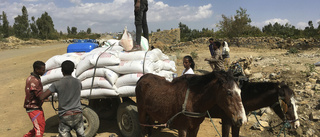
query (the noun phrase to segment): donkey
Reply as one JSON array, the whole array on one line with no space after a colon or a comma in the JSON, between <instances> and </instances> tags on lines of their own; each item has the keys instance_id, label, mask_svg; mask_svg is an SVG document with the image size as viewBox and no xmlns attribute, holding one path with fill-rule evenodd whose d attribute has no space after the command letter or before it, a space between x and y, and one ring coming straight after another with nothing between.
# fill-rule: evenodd
<instances>
[{"instance_id":1,"label":"donkey","mask_svg":"<svg viewBox=\"0 0 320 137\"><path fill-rule=\"evenodd\" d=\"M147 74L141 77L137 83L136 90L136 97L139 119L143 133L146 133L145 125L155 124L155 120L158 123L163 124L167 127L177 129L178 131L179 137L196 137L201 123L203 122L207 110L211 108L216 104L224 110L229 118L233 120L234 123L241 125L247 120L241 100L241 91L234 79L231 73L221 71L217 72L215 71L205 75L191 75L187 74L180 77L176 78L171 82L167 81L162 77L151 74ZM152 134L149 127L147 130L148 135Z\"/></svg>"},{"instance_id":2,"label":"donkey","mask_svg":"<svg viewBox=\"0 0 320 137\"><path fill-rule=\"evenodd\" d=\"M270 107L283 121L291 123L292 128L298 128L300 124L298 120L297 109L295 103L294 94L293 90L288 87L290 86L285 85L284 82L280 83L266 82L244 82L241 88L242 92L241 93L242 100L246 113L265 107ZM229 136L230 127L232 127L232 137L239 137L239 133L240 127L232 124L232 120L224 115L230 112L225 112L221 107L216 105L212 108L209 111L213 118L222 118L222 136L225 137Z\"/></svg>"}]
</instances>

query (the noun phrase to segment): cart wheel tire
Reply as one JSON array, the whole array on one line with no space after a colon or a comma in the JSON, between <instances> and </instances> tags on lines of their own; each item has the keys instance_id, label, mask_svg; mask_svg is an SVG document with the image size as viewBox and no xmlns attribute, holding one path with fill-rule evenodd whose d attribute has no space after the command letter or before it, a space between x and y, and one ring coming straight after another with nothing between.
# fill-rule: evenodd
<instances>
[{"instance_id":1,"label":"cart wheel tire","mask_svg":"<svg viewBox=\"0 0 320 137\"><path fill-rule=\"evenodd\" d=\"M89 105L98 115L100 119L104 119L111 120L116 118L116 115L118 107L121 102L120 98L107 98L105 99L90 99L89 104Z\"/></svg>"},{"instance_id":2,"label":"cart wheel tire","mask_svg":"<svg viewBox=\"0 0 320 137\"><path fill-rule=\"evenodd\" d=\"M93 137L95 135L99 128L100 123L98 115L95 112L95 111L87 106L82 106L83 120L84 123L85 137Z\"/></svg>"},{"instance_id":3,"label":"cart wheel tire","mask_svg":"<svg viewBox=\"0 0 320 137\"><path fill-rule=\"evenodd\" d=\"M130 101L126 101L119 105L117 113L117 121L120 131L124 137L140 137L142 136L140 128L140 126L138 118L137 106L132 102Z\"/></svg>"}]
</instances>

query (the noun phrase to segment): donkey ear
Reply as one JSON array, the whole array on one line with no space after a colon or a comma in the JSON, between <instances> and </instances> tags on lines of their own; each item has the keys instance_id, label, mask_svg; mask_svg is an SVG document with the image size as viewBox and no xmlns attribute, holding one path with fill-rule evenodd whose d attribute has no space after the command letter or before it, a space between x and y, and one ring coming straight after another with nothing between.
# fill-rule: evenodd
<instances>
[{"instance_id":1,"label":"donkey ear","mask_svg":"<svg viewBox=\"0 0 320 137\"><path fill-rule=\"evenodd\" d=\"M228 69L227 74L231 76L233 76L233 73L231 69Z\"/></svg>"},{"instance_id":2,"label":"donkey ear","mask_svg":"<svg viewBox=\"0 0 320 137\"><path fill-rule=\"evenodd\" d=\"M280 96L285 96L285 92L283 88L281 87L285 86L284 82L283 81L280 83L278 83L278 92Z\"/></svg>"},{"instance_id":3,"label":"donkey ear","mask_svg":"<svg viewBox=\"0 0 320 137\"><path fill-rule=\"evenodd\" d=\"M286 84L283 80L280 84L280 87L286 86Z\"/></svg>"}]
</instances>

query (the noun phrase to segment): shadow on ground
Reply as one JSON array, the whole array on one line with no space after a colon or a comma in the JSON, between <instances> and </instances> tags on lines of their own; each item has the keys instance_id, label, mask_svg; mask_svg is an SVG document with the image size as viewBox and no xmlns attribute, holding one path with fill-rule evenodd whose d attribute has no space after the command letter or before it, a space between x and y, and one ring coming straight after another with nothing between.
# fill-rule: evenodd
<instances>
[{"instance_id":1,"label":"shadow on ground","mask_svg":"<svg viewBox=\"0 0 320 137\"><path fill-rule=\"evenodd\" d=\"M115 134L118 137L122 137L122 136L117 124L117 120L115 119L100 119L100 126L97 132L97 135L105 133ZM58 134L59 119L58 115L54 115L46 120L46 124L45 131L47 133L54 133ZM176 130L162 129L153 129L152 132L152 136L150 137L176 137L178 134ZM56 136L51 136L54 137Z\"/></svg>"}]
</instances>

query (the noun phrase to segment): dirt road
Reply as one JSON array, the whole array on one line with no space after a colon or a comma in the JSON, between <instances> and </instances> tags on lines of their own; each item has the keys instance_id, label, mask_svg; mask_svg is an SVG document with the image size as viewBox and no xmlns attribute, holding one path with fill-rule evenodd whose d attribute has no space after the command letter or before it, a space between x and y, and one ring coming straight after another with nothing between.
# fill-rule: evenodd
<instances>
[{"instance_id":1,"label":"dirt road","mask_svg":"<svg viewBox=\"0 0 320 137\"><path fill-rule=\"evenodd\" d=\"M8 136L17 137L22 136L32 128L32 125L23 107L23 103L25 95L24 90L25 80L32 71L32 63L37 60L47 61L50 58L55 55L60 55L66 53L67 44L56 44L52 45L46 45L29 47L12 50L0 51L0 84L1 82L0 91L0 136L3 137L10 137ZM176 63L177 65L178 75L180 75L183 68L181 59L185 54L189 54L190 52L195 51L200 55L196 61L196 70L195 72L199 74L199 70L203 70L210 71L209 65L202 60L209 55L209 52L205 46L200 48L196 47L188 49L188 48L183 49L182 54L179 54L180 58ZM275 57L282 56L287 50L250 50L243 48L230 47L232 52L231 57L233 58L237 58L250 55L257 57L262 56L270 56ZM46 102L43 106L47 125L44 137L50 137L58 135L58 120L56 114L50 103ZM96 136L97 137L108 136L112 134L119 136L121 136L115 120L101 120L100 127ZM218 136L218 135L213 126L208 119L206 119L201 125L198 136L201 137L214 136ZM164 129L153 134L154 137L159 137L164 136L169 137L173 137L177 136L177 132L173 130ZM315 62L307 58L300 58L303 60L294 60L289 56L287 57L282 57L282 60L276 60L272 62L279 62L283 63L292 61L297 62ZM259 135L260 131L256 131L253 135L249 130L250 126L245 126L241 128L240 136L255 136ZM264 71L272 72L275 68L270 65L266 65L261 71L259 66L255 68L255 72ZM214 122L220 133L221 133L221 128L220 119L215 119ZM293 66L298 71L306 67L299 64L295 64L300 67ZM264 54L268 51L268 55ZM178 53L170 53L174 55Z\"/></svg>"},{"instance_id":2,"label":"dirt road","mask_svg":"<svg viewBox=\"0 0 320 137\"><path fill-rule=\"evenodd\" d=\"M0 52L0 62L1 66L0 73L1 78L0 79L1 86L0 87L0 117L1 121L0 128L1 136L5 137L12 136L16 137L21 136L26 133L32 128L32 124L25 111L23 105L25 94L24 92L25 80L30 74L32 71L32 65L34 61L38 60L45 61L51 57L55 55L61 54L66 52L67 44L53 44L55 45L32 46L27 47L14 50L8 50ZM49 104L45 102L44 107L47 118L51 117L55 113Z\"/></svg>"}]
</instances>

